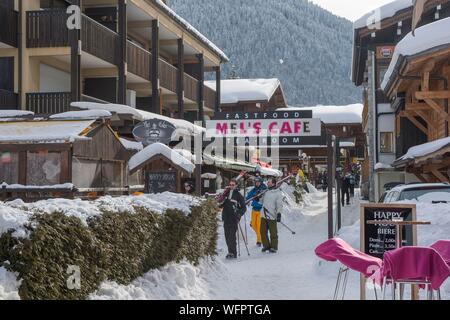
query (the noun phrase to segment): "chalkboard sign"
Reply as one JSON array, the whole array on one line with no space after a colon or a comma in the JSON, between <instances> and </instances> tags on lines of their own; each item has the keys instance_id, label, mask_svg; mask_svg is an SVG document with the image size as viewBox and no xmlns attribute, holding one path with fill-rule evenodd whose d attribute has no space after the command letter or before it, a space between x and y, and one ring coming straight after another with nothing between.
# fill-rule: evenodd
<instances>
[{"instance_id":1,"label":"chalkboard sign","mask_svg":"<svg viewBox=\"0 0 450 320\"><path fill-rule=\"evenodd\" d=\"M146 172L147 177L146 182L146 192L152 194L167 192L177 192L177 171L165 171L163 172Z\"/></svg>"},{"instance_id":2,"label":"chalkboard sign","mask_svg":"<svg viewBox=\"0 0 450 320\"><path fill-rule=\"evenodd\" d=\"M396 229L394 225L372 225L367 223L367 221L376 220L395 220L400 219L404 221L416 221L416 205L398 204L389 205L387 204L361 204L361 251L362 251L368 254L382 259L384 252L391 250L396 249ZM416 245L416 226L403 226L402 238L402 246L412 246Z\"/></svg>"}]
</instances>

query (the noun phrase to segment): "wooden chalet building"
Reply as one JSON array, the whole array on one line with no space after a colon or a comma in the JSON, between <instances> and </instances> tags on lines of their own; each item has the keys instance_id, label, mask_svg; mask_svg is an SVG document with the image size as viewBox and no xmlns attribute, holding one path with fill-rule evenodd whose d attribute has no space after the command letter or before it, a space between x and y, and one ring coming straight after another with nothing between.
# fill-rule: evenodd
<instances>
[{"instance_id":1,"label":"wooden chalet building","mask_svg":"<svg viewBox=\"0 0 450 320\"><path fill-rule=\"evenodd\" d=\"M394 167L415 175L421 182L450 182L450 153L449 146L450 112L449 108L450 94L449 82L450 78L450 18L445 18L415 29L415 37L410 34L398 43L393 59L385 75L382 87L392 102L392 107L396 115L396 136L404 136L405 144L401 144L397 150L398 159L393 163ZM410 126L403 125L406 119L410 121Z\"/></svg>"},{"instance_id":2,"label":"wooden chalet building","mask_svg":"<svg viewBox=\"0 0 450 320\"><path fill-rule=\"evenodd\" d=\"M230 79L226 80L222 80L220 87L220 95L221 97L220 108L222 112L256 112L273 111L279 108L287 107L287 102L280 80L276 79ZM215 81L206 81L205 84L208 88L215 89L217 82Z\"/></svg>"},{"instance_id":3,"label":"wooden chalet building","mask_svg":"<svg viewBox=\"0 0 450 320\"><path fill-rule=\"evenodd\" d=\"M0 199L9 199L17 197L27 200L53 197L92 196L103 194L124 194L143 189L143 177L141 172L130 174L127 167L129 159L136 151L129 148L129 144L118 136L109 125L110 113L103 111L100 116L87 115L75 118L68 114L49 119L33 118L33 115L7 119L0 119Z\"/></svg>"},{"instance_id":4,"label":"wooden chalet building","mask_svg":"<svg viewBox=\"0 0 450 320\"><path fill-rule=\"evenodd\" d=\"M220 75L221 63L229 61L225 54L167 6L163 0L1 0L0 5L0 109L10 109L29 110L41 115L53 114L68 111L71 102L82 101L117 103L172 117L192 120L202 120L219 108ZM66 11L71 4L81 7L81 29L68 28L74 20L72 14L77 11ZM205 72L214 72L218 81L216 87L204 86Z\"/></svg>"},{"instance_id":5,"label":"wooden chalet building","mask_svg":"<svg viewBox=\"0 0 450 320\"><path fill-rule=\"evenodd\" d=\"M403 107L398 105L403 93L399 92L398 100L392 93L385 92L381 85L391 63L398 43L404 38L410 34L412 27L413 1L403 0L397 0L370 12L354 23L354 37L352 79L355 85L363 87L363 101L364 105L363 118L363 129L367 137L366 144L366 160L363 166L363 181L369 191L367 195L370 201L377 201L382 194L387 183L393 182L406 183L420 181L417 176L392 166L396 159L405 154L410 147L427 142L427 136L424 132L425 124L424 119L417 114L405 113ZM444 19L450 15L450 0L428 0L425 5L422 18L418 26L419 27Z\"/></svg>"}]
</instances>

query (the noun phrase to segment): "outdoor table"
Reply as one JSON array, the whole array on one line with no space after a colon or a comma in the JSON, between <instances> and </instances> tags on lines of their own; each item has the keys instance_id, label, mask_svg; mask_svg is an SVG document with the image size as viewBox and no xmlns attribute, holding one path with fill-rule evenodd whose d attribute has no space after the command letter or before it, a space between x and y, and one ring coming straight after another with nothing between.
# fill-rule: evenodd
<instances>
[{"instance_id":1,"label":"outdoor table","mask_svg":"<svg viewBox=\"0 0 450 320\"><path fill-rule=\"evenodd\" d=\"M403 226L426 225L431 225L431 222L425 221L412 221L390 220L369 220L366 224L375 225L395 225L396 229L396 248L402 248L402 240ZM417 285L412 284L411 299L414 300L418 300L418 289ZM403 297L404 285L400 283L400 300Z\"/></svg>"}]
</instances>

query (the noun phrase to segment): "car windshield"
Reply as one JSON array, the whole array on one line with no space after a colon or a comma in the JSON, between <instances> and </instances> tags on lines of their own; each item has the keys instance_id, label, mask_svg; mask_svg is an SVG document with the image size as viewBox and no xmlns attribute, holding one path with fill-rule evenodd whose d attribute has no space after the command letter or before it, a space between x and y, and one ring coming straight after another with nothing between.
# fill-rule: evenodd
<instances>
[{"instance_id":1,"label":"car windshield","mask_svg":"<svg viewBox=\"0 0 450 320\"><path fill-rule=\"evenodd\" d=\"M398 200L400 201L403 200L412 200L416 199L416 200L426 194L433 193L450 193L450 187L447 188L443 187L438 187L436 188L426 188L422 189L404 190L401 194Z\"/></svg>"}]
</instances>

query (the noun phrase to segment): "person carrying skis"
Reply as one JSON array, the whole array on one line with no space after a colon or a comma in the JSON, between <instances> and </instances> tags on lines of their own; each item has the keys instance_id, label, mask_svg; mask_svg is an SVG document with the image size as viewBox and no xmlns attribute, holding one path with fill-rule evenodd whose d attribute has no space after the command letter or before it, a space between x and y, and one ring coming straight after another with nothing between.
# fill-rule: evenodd
<instances>
[{"instance_id":1,"label":"person carrying skis","mask_svg":"<svg viewBox=\"0 0 450 320\"><path fill-rule=\"evenodd\" d=\"M236 234L238 231L238 225L242 216L246 213L246 207L245 200L242 194L239 192L236 179L231 179L229 185L229 191L227 196L223 202L219 207L223 209L222 212L222 218L224 225L224 232L227 245L228 249L228 254L225 259L237 259L237 247Z\"/></svg>"},{"instance_id":2,"label":"person carrying skis","mask_svg":"<svg viewBox=\"0 0 450 320\"><path fill-rule=\"evenodd\" d=\"M263 247L262 252L266 252L275 253L278 251L278 235L277 222L281 222L281 213L283 208L284 202L284 198L281 191L275 187L277 183L276 178L271 178L268 182L268 188L269 190L265 192L262 198L262 206L261 229L261 235ZM269 241L268 232L270 232L270 239Z\"/></svg>"},{"instance_id":3,"label":"person carrying skis","mask_svg":"<svg viewBox=\"0 0 450 320\"><path fill-rule=\"evenodd\" d=\"M250 225L256 234L257 238L257 247L261 247L262 242L261 237L261 233L260 229L261 225L261 212L262 206L261 202L261 197L255 197L262 192L268 188L263 182L263 180L260 176L255 179L255 187L247 194L246 200L254 198L253 200L251 204L252 208L252 213Z\"/></svg>"}]
</instances>

